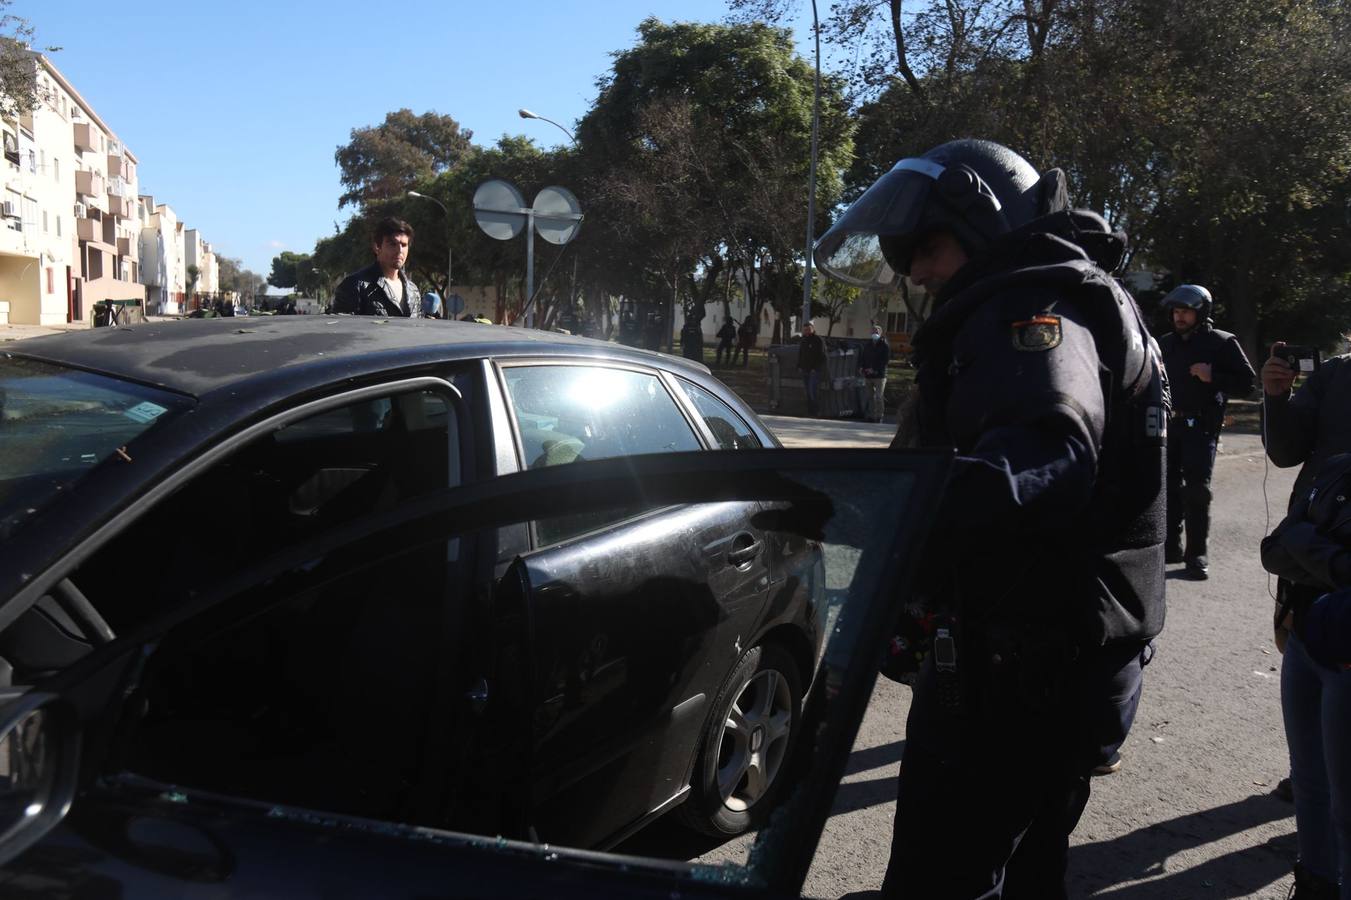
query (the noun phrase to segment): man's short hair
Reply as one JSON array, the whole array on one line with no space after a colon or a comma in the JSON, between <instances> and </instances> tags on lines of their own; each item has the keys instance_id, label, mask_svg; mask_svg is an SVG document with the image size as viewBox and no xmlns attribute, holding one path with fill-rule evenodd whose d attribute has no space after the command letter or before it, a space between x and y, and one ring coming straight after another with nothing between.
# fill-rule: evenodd
<instances>
[{"instance_id":1,"label":"man's short hair","mask_svg":"<svg viewBox=\"0 0 1351 900\"><path fill-rule=\"evenodd\" d=\"M410 241L414 238L414 228L407 222L398 218L390 216L383 219L376 225L373 233L372 240L375 245L381 245L387 237L399 234L407 235Z\"/></svg>"}]
</instances>

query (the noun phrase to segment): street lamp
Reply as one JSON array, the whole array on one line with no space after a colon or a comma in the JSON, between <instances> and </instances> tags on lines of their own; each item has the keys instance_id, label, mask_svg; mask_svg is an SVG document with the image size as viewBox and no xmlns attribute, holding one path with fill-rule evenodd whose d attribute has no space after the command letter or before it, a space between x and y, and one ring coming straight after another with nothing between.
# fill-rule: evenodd
<instances>
[{"instance_id":1,"label":"street lamp","mask_svg":"<svg viewBox=\"0 0 1351 900\"><path fill-rule=\"evenodd\" d=\"M526 108L519 108L518 115L523 119L537 119L553 125L563 132L574 146L578 144L573 133L556 121L540 115ZM571 311L575 316L577 272L578 257L574 252L573 257L574 263L572 281ZM533 235L529 235L526 240L533 241ZM533 311L529 315L533 320Z\"/></svg>"},{"instance_id":2,"label":"street lamp","mask_svg":"<svg viewBox=\"0 0 1351 900\"><path fill-rule=\"evenodd\" d=\"M558 128L566 134L571 142L576 145L576 139L572 132L557 122L553 120L538 114L526 108L520 108L518 111L519 116L524 119L536 119L548 122Z\"/></svg>"},{"instance_id":3,"label":"street lamp","mask_svg":"<svg viewBox=\"0 0 1351 900\"><path fill-rule=\"evenodd\" d=\"M443 203L434 197L411 190L407 192L407 196L429 200L437 205L446 216L448 249L448 259L446 297L442 308L449 311L450 296L453 283L453 261L452 228L451 218L449 210Z\"/></svg>"},{"instance_id":4,"label":"street lamp","mask_svg":"<svg viewBox=\"0 0 1351 900\"><path fill-rule=\"evenodd\" d=\"M819 147L820 98L820 28L816 0L812 0L813 30L815 41L815 67L813 100L806 241L805 248L803 291L802 324L811 321L811 302L813 271L813 255L816 188Z\"/></svg>"}]
</instances>

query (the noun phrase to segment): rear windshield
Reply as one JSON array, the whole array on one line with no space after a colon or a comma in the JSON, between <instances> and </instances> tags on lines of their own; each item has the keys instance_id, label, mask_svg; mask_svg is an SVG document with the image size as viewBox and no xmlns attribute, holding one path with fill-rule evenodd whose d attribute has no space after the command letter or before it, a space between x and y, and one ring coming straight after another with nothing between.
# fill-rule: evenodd
<instances>
[{"instance_id":1,"label":"rear windshield","mask_svg":"<svg viewBox=\"0 0 1351 900\"><path fill-rule=\"evenodd\" d=\"M120 458L138 437L183 409L188 402L179 396L104 376L19 357L0 355L0 542L11 536L27 521L101 465Z\"/></svg>"}]
</instances>

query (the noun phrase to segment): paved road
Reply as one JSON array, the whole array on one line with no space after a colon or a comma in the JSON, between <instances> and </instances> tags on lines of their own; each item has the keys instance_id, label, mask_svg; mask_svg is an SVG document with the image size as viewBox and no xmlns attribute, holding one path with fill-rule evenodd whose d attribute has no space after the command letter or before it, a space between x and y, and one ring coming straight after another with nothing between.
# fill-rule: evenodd
<instances>
[{"instance_id":1,"label":"paved road","mask_svg":"<svg viewBox=\"0 0 1351 900\"><path fill-rule=\"evenodd\" d=\"M1285 898L1295 849L1292 807L1270 794L1287 765L1279 711L1279 660L1270 640L1271 602L1255 548L1267 528L1263 490L1264 466L1258 438L1248 435L1226 435L1216 470L1210 581L1199 583L1181 579L1170 569L1168 621L1155 662L1147 669L1145 693L1134 730L1123 749L1125 765L1118 775L1095 779L1093 797L1072 842L1070 896L1134 900L1180 898ZM878 887L888 854L897 766L903 746L909 690L882 680L876 690L807 885L808 895L826 897ZM820 443L882 446L889 440L891 427L768 417L767 421L790 447ZM1272 469L1266 473L1272 525L1281 517L1295 471ZM688 854L705 860L744 859L744 842L714 847L687 842ZM989 765L1000 766L1000 747L990 747Z\"/></svg>"}]
</instances>

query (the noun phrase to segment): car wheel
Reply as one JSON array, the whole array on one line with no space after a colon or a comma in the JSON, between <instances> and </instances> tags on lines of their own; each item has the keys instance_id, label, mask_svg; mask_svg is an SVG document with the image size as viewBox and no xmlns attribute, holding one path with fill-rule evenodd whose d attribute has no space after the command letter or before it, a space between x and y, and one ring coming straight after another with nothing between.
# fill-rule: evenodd
<instances>
[{"instance_id":1,"label":"car wheel","mask_svg":"<svg viewBox=\"0 0 1351 900\"><path fill-rule=\"evenodd\" d=\"M679 809L683 823L708 835L727 837L739 835L766 817L786 777L788 756L795 741L800 720L801 682L795 663L785 651L769 643L749 650L740 660L717 699L705 728L694 770L690 797Z\"/></svg>"}]
</instances>

